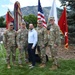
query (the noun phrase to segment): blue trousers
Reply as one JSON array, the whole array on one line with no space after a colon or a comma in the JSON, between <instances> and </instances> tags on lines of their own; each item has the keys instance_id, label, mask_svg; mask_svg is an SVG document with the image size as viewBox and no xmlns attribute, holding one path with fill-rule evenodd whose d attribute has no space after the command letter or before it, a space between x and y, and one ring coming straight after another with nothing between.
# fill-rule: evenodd
<instances>
[{"instance_id":1,"label":"blue trousers","mask_svg":"<svg viewBox=\"0 0 75 75\"><path fill-rule=\"evenodd\" d=\"M35 66L35 61L36 63L35 59L35 55L36 45L34 49L32 49L32 45L34 44L28 44L28 51L29 61L33 64L31 65Z\"/></svg>"}]
</instances>

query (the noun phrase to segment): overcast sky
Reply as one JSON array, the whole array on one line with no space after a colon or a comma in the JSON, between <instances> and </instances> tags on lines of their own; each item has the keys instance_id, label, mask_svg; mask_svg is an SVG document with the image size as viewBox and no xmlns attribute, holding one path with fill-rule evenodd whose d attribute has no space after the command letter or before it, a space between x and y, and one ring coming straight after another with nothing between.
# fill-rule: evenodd
<instances>
[{"instance_id":1,"label":"overcast sky","mask_svg":"<svg viewBox=\"0 0 75 75\"><path fill-rule=\"evenodd\" d=\"M0 0L0 16L5 15L8 9L10 9L10 11L13 11L14 7L14 3L17 1L20 2L21 9L23 7L30 6L34 6L38 5L38 0ZM42 8L43 7L51 6L53 1L54 0L40 0ZM56 3L57 7L60 7L61 4L60 4L59 0L56 0Z\"/></svg>"}]
</instances>

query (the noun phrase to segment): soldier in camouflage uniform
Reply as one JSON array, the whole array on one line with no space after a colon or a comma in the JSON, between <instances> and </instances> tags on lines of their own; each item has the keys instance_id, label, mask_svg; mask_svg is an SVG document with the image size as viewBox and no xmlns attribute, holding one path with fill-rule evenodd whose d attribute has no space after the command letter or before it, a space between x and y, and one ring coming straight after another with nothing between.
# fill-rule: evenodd
<instances>
[{"instance_id":1,"label":"soldier in camouflage uniform","mask_svg":"<svg viewBox=\"0 0 75 75\"><path fill-rule=\"evenodd\" d=\"M53 61L53 64L51 68L50 69L54 70L58 68L58 64L57 53L58 47L60 44L60 33L59 28L54 22L54 17L50 17L50 21L49 19L50 25L48 25L47 29L47 33L45 33L46 43L50 48Z\"/></svg>"},{"instance_id":2,"label":"soldier in camouflage uniform","mask_svg":"<svg viewBox=\"0 0 75 75\"><path fill-rule=\"evenodd\" d=\"M17 43L19 51L19 61L20 67L22 67L23 61L23 59L24 61L26 57L26 63L28 60L28 54L27 50L28 40L27 42L28 34L28 28L27 30L25 22L22 22L21 25L21 30L20 28L17 32ZM25 56L24 57L24 55L25 55Z\"/></svg>"},{"instance_id":3,"label":"soldier in camouflage uniform","mask_svg":"<svg viewBox=\"0 0 75 75\"><path fill-rule=\"evenodd\" d=\"M40 52L40 56L42 61L41 60L42 63L40 65L41 68L45 67L46 63L46 52L45 48L46 50L44 43L44 36L46 28L44 28L42 24L42 20L38 20L38 24L36 29L38 33L38 39L37 48L38 46L37 50L38 48Z\"/></svg>"},{"instance_id":4,"label":"soldier in camouflage uniform","mask_svg":"<svg viewBox=\"0 0 75 75\"><path fill-rule=\"evenodd\" d=\"M16 32L13 28L13 23L9 23L9 28L4 32L3 39L4 46L6 50L7 56L7 68L11 68L10 65L10 57L12 51L12 61L15 66L15 60L16 48Z\"/></svg>"}]
</instances>

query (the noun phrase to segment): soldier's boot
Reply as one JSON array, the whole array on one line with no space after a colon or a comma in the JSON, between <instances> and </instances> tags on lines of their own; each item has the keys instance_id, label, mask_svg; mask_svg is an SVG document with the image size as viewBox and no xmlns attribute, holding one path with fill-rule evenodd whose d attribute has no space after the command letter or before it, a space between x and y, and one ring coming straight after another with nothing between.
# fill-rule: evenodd
<instances>
[{"instance_id":1,"label":"soldier's boot","mask_svg":"<svg viewBox=\"0 0 75 75\"><path fill-rule=\"evenodd\" d=\"M25 59L25 62L28 63L29 63L28 59Z\"/></svg>"},{"instance_id":2,"label":"soldier's boot","mask_svg":"<svg viewBox=\"0 0 75 75\"><path fill-rule=\"evenodd\" d=\"M51 65L53 66L49 69L52 70L57 70L58 68L58 66L56 65Z\"/></svg>"},{"instance_id":3,"label":"soldier's boot","mask_svg":"<svg viewBox=\"0 0 75 75\"><path fill-rule=\"evenodd\" d=\"M23 67L23 65L21 64L18 66Z\"/></svg>"},{"instance_id":4,"label":"soldier's boot","mask_svg":"<svg viewBox=\"0 0 75 75\"><path fill-rule=\"evenodd\" d=\"M18 66L14 63L13 64L14 66Z\"/></svg>"},{"instance_id":5,"label":"soldier's boot","mask_svg":"<svg viewBox=\"0 0 75 75\"><path fill-rule=\"evenodd\" d=\"M41 63L39 66L41 66L43 64Z\"/></svg>"},{"instance_id":6,"label":"soldier's boot","mask_svg":"<svg viewBox=\"0 0 75 75\"><path fill-rule=\"evenodd\" d=\"M15 66L17 66L15 61L13 61L12 65Z\"/></svg>"},{"instance_id":7,"label":"soldier's boot","mask_svg":"<svg viewBox=\"0 0 75 75\"><path fill-rule=\"evenodd\" d=\"M40 68L44 68L46 65L47 64L44 63L40 64Z\"/></svg>"},{"instance_id":8,"label":"soldier's boot","mask_svg":"<svg viewBox=\"0 0 75 75\"><path fill-rule=\"evenodd\" d=\"M9 69L11 68L9 63L7 66L8 70Z\"/></svg>"}]
</instances>

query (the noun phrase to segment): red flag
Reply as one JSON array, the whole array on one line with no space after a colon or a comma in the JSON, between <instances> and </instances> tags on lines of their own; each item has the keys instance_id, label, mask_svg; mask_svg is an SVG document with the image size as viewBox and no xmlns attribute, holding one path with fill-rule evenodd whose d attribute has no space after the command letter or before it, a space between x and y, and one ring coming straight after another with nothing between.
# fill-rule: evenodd
<instances>
[{"instance_id":1,"label":"red flag","mask_svg":"<svg viewBox=\"0 0 75 75\"><path fill-rule=\"evenodd\" d=\"M11 14L9 10L6 15L6 29L8 29L8 25L9 23L14 21L14 19Z\"/></svg>"},{"instance_id":2,"label":"red flag","mask_svg":"<svg viewBox=\"0 0 75 75\"><path fill-rule=\"evenodd\" d=\"M68 31L67 18L66 11L66 7L64 7L64 9L60 18L58 22L58 24L60 28L60 29L64 35L65 37L65 48L68 48Z\"/></svg>"}]
</instances>

